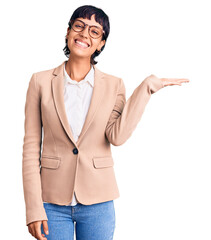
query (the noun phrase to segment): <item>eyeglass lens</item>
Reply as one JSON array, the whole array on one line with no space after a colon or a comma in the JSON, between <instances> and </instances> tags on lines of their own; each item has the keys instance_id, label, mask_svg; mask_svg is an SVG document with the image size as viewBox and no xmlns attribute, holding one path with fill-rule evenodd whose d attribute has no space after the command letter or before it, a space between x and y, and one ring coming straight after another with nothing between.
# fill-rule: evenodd
<instances>
[{"instance_id":1,"label":"eyeglass lens","mask_svg":"<svg viewBox=\"0 0 211 240\"><path fill-rule=\"evenodd\" d=\"M103 33L102 30L94 26L91 26L90 28L90 32L89 32L91 37L95 38L99 38L102 34ZM78 32L83 31L83 30L85 26L86 25L81 22L82 21L77 21L77 20L73 23L72 27L74 30Z\"/></svg>"}]
</instances>

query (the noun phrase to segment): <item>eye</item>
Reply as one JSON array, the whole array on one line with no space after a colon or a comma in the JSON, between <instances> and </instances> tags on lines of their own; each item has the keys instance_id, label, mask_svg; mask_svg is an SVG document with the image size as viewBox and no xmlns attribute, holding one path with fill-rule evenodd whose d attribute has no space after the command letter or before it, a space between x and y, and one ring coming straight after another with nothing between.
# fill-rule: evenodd
<instances>
[{"instance_id":1,"label":"eye","mask_svg":"<svg viewBox=\"0 0 211 240\"><path fill-rule=\"evenodd\" d=\"M84 27L81 25L76 24L75 27L82 28Z\"/></svg>"},{"instance_id":2,"label":"eye","mask_svg":"<svg viewBox=\"0 0 211 240\"><path fill-rule=\"evenodd\" d=\"M94 28L92 28L91 31L93 35L99 35L100 33L98 29Z\"/></svg>"},{"instance_id":3,"label":"eye","mask_svg":"<svg viewBox=\"0 0 211 240\"><path fill-rule=\"evenodd\" d=\"M93 34L98 35L99 33L95 31L92 31Z\"/></svg>"}]
</instances>

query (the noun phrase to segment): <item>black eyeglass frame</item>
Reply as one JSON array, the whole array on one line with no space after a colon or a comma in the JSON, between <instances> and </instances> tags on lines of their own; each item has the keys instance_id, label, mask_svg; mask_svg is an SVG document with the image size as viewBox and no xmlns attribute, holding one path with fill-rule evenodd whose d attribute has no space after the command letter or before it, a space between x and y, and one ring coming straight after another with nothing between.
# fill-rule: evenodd
<instances>
[{"instance_id":1,"label":"black eyeglass frame","mask_svg":"<svg viewBox=\"0 0 211 240\"><path fill-rule=\"evenodd\" d=\"M77 19L73 20L71 20L69 24L70 27L71 25L71 29L73 29L75 32L81 32L87 27L85 26L89 26L88 31L88 32L90 36L91 37L95 39L97 39L101 37L103 34L104 36L105 31L99 27L95 25L90 25L85 23L81 20ZM95 27L101 30L102 30L102 35L101 35L98 37L92 37L90 33L90 29L91 27ZM83 29L81 31L77 31L73 28L72 28L72 24L73 25L75 21L80 21L83 25Z\"/></svg>"}]
</instances>

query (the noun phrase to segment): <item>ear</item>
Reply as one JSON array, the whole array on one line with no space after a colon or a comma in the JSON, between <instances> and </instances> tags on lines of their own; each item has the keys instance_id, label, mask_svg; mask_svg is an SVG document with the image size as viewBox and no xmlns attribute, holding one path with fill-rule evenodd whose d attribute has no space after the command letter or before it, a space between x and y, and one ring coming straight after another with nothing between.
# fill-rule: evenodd
<instances>
[{"instance_id":1,"label":"ear","mask_svg":"<svg viewBox=\"0 0 211 240\"><path fill-rule=\"evenodd\" d=\"M66 39L68 36L70 31L69 27L67 28Z\"/></svg>"},{"instance_id":2,"label":"ear","mask_svg":"<svg viewBox=\"0 0 211 240\"><path fill-rule=\"evenodd\" d=\"M99 52L101 49L105 44L105 40L102 40L98 46L97 49Z\"/></svg>"}]
</instances>

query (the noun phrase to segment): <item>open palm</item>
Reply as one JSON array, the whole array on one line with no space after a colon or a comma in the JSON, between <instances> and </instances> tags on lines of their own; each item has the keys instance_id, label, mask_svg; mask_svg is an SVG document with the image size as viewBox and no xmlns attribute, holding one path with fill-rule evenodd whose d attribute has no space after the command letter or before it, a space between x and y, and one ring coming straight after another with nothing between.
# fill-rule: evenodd
<instances>
[{"instance_id":1,"label":"open palm","mask_svg":"<svg viewBox=\"0 0 211 240\"><path fill-rule=\"evenodd\" d=\"M163 83L164 86L175 85L180 85L181 87L182 83L186 83L189 82L189 79L183 78L160 78L160 79Z\"/></svg>"},{"instance_id":2,"label":"open palm","mask_svg":"<svg viewBox=\"0 0 211 240\"><path fill-rule=\"evenodd\" d=\"M176 85L180 85L181 87L182 83L186 83L190 81L189 79L183 78L159 78L153 74L148 77L152 78L156 78L157 80L161 80L164 86Z\"/></svg>"}]
</instances>

